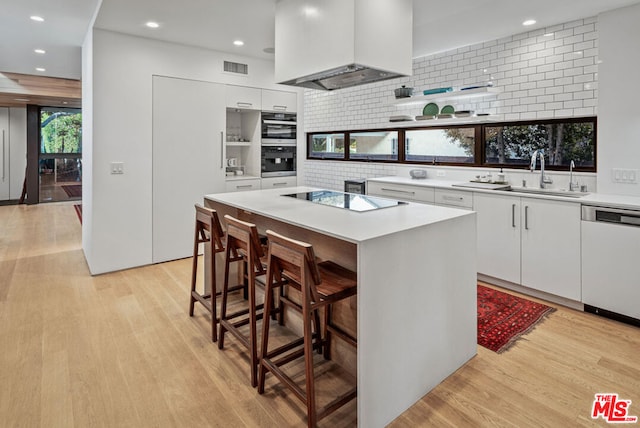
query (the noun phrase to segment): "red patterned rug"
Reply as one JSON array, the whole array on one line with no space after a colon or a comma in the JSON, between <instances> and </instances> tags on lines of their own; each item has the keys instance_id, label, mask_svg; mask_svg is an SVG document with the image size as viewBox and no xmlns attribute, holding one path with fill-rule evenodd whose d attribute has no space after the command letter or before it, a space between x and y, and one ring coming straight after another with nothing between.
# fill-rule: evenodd
<instances>
[{"instance_id":1,"label":"red patterned rug","mask_svg":"<svg viewBox=\"0 0 640 428\"><path fill-rule=\"evenodd\" d=\"M74 208L79 219L80 223L82 223L82 205L76 204L75 203Z\"/></svg>"},{"instance_id":2,"label":"red patterned rug","mask_svg":"<svg viewBox=\"0 0 640 428\"><path fill-rule=\"evenodd\" d=\"M79 185L63 185L61 186L62 188L69 197L72 198L82 197L82 186L81 184Z\"/></svg>"},{"instance_id":3,"label":"red patterned rug","mask_svg":"<svg viewBox=\"0 0 640 428\"><path fill-rule=\"evenodd\" d=\"M477 299L478 323L478 344L497 353L505 351L522 335L530 331L547 315L556 309L551 307L515 296L478 284Z\"/></svg>"}]
</instances>

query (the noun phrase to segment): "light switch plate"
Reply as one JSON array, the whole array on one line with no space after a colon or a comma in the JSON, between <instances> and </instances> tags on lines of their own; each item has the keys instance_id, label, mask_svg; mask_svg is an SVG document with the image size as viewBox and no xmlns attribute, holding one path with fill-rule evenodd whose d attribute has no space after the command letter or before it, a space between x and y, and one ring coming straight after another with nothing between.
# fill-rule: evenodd
<instances>
[{"instance_id":1,"label":"light switch plate","mask_svg":"<svg viewBox=\"0 0 640 428\"><path fill-rule=\"evenodd\" d=\"M124 174L124 163L122 162L111 162L110 165L110 173L113 174Z\"/></svg>"},{"instance_id":2,"label":"light switch plate","mask_svg":"<svg viewBox=\"0 0 640 428\"><path fill-rule=\"evenodd\" d=\"M612 171L612 182L617 183L638 184L638 178L639 172L635 169L631 169L613 168Z\"/></svg>"}]
</instances>

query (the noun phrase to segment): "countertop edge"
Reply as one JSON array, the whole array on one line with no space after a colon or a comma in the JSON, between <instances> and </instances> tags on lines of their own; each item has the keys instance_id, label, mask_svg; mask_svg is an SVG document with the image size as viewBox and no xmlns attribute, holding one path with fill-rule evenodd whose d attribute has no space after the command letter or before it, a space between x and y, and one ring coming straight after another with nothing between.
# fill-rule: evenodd
<instances>
[{"instance_id":1,"label":"countertop edge","mask_svg":"<svg viewBox=\"0 0 640 428\"><path fill-rule=\"evenodd\" d=\"M591 205L640 210L640 197L597 193L591 193L585 196L577 198L552 195L535 194L513 191L508 192L497 190L452 186L456 184L468 183L465 181L453 181L426 179L414 179L409 177L393 176L387 176L383 177L368 178L367 181L372 181L393 184L404 185L470 192L509 196L514 197L523 197L575 203L587 205Z\"/></svg>"}]
</instances>

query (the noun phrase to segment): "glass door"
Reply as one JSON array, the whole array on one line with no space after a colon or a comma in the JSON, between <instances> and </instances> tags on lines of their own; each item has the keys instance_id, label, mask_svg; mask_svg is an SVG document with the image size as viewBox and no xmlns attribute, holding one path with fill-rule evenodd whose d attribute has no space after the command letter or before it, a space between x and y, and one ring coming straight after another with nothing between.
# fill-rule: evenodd
<instances>
[{"instance_id":1,"label":"glass door","mask_svg":"<svg viewBox=\"0 0 640 428\"><path fill-rule=\"evenodd\" d=\"M71 200L80 200L82 196L82 114L80 109L48 107L41 107L40 112L40 143L39 164L40 202L51 202Z\"/></svg>"}]
</instances>

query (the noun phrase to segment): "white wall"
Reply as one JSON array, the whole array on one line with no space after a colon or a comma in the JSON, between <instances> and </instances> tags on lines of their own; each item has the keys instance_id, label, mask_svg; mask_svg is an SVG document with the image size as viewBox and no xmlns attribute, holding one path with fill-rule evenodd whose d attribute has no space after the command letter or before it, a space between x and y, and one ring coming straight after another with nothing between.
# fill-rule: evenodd
<instances>
[{"instance_id":1,"label":"white wall","mask_svg":"<svg viewBox=\"0 0 640 428\"><path fill-rule=\"evenodd\" d=\"M95 274L148 264L152 261L151 223L152 215L152 75L159 75L272 89L293 89L273 84L273 62L241 57L234 55L125 35L98 29L93 29L92 58L84 65L85 71L92 74L92 99L88 106L83 106L83 113L92 118L92 136L84 141L85 148L84 157L92 157L85 164L85 176L91 179L90 201L83 208L83 220L88 216L83 231L83 244L91 272ZM249 77L222 72L223 60L247 63L249 67ZM124 163L124 175L109 175L109 163L115 161ZM298 91L301 106L302 91Z\"/></svg>"},{"instance_id":2,"label":"white wall","mask_svg":"<svg viewBox=\"0 0 640 428\"><path fill-rule=\"evenodd\" d=\"M389 117L398 114L420 115L425 103L412 106L397 107L390 104L395 101L394 89L404 85L415 88L415 93L420 94L423 89L452 86L458 88L491 81L501 94L453 104L456 110L472 110L489 113L497 120L521 120L593 116L598 114L598 23L596 18L588 18L424 57L414 59L413 76L330 92L305 90L305 132L384 128L390 126ZM354 162L336 162L304 160L305 184L336 189L341 188L344 179L373 177L383 175L405 175L410 168L401 165ZM488 171L469 168L424 168L445 171L446 176L439 178L465 180ZM522 178L534 183L535 175L522 174L522 170L507 171L519 185ZM589 191L595 191L595 174L581 174L581 182L588 185ZM558 187L568 185L568 174L550 172ZM436 179L434 170L429 176ZM600 140L599 145L608 143Z\"/></svg>"},{"instance_id":3,"label":"white wall","mask_svg":"<svg viewBox=\"0 0 640 428\"><path fill-rule=\"evenodd\" d=\"M612 168L634 169L640 173L640 127L638 119L638 100L640 96L640 88L637 76L640 69L640 50L637 45L640 40L640 5L631 6L604 13L599 16L599 39L601 48L599 70L599 80L601 91L599 99L598 142L598 188L600 192L625 195L640 196L640 184L613 183Z\"/></svg>"}]
</instances>

